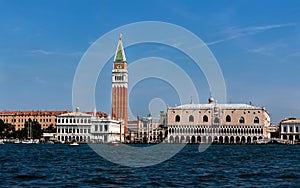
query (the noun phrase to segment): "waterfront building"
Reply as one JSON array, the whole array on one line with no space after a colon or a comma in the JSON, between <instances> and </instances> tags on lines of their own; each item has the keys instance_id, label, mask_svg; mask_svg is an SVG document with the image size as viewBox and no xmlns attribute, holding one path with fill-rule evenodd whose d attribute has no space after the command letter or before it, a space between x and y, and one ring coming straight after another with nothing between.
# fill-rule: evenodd
<instances>
[{"instance_id":1,"label":"waterfront building","mask_svg":"<svg viewBox=\"0 0 300 188\"><path fill-rule=\"evenodd\" d=\"M279 125L271 125L267 127L267 138L273 139L278 138L280 138L279 133L280 133L279 130Z\"/></svg>"},{"instance_id":2,"label":"waterfront building","mask_svg":"<svg viewBox=\"0 0 300 188\"><path fill-rule=\"evenodd\" d=\"M147 117L143 117L137 116L137 120L131 121L130 120L128 124L129 132L134 133L131 135L134 135L134 139L131 139L131 141L139 142L156 143L160 142L164 140L167 134L166 133L167 123L166 125L167 117L167 113L162 111L161 110L159 120L154 120L150 113Z\"/></svg>"},{"instance_id":3,"label":"waterfront building","mask_svg":"<svg viewBox=\"0 0 300 188\"><path fill-rule=\"evenodd\" d=\"M110 118L110 116L106 117L107 118L94 116L91 119L92 126L91 127L92 142L95 143L104 143L121 142L119 141L124 142L124 126L122 121L115 120Z\"/></svg>"},{"instance_id":4,"label":"waterfront building","mask_svg":"<svg viewBox=\"0 0 300 188\"><path fill-rule=\"evenodd\" d=\"M54 129L56 125L56 119L58 115L68 112L66 111L2 111L4 112L0 112L0 119L2 119L4 123L8 123L14 125L15 125L15 130L20 130L25 127L25 122L27 122L30 118L32 121L36 121L41 125L41 129L47 129L51 125Z\"/></svg>"},{"instance_id":5,"label":"waterfront building","mask_svg":"<svg viewBox=\"0 0 300 188\"><path fill-rule=\"evenodd\" d=\"M290 119L285 119L281 121L280 126L280 136L282 140L288 140L294 142L298 142L300 141L299 136L300 138L300 131L299 133L300 127L300 119L292 118L288 118Z\"/></svg>"},{"instance_id":6,"label":"waterfront building","mask_svg":"<svg viewBox=\"0 0 300 188\"><path fill-rule=\"evenodd\" d=\"M68 111L50 111L46 110L42 111L43 110L39 111L4 111L0 112L0 119L2 119L4 123L15 125L15 130L20 130L24 128L25 128L25 122L27 122L30 118L32 121L36 121L41 125L41 129L45 130L51 126L54 130L56 128L57 118L59 115L68 113ZM101 112L97 112L97 116L103 117L102 116L106 117L107 115ZM85 112L88 114L93 114L93 112Z\"/></svg>"},{"instance_id":7,"label":"waterfront building","mask_svg":"<svg viewBox=\"0 0 300 188\"><path fill-rule=\"evenodd\" d=\"M126 134L128 131L128 78L127 63L125 53L123 47L122 40L122 36L120 33L120 36L115 54L114 59L114 63L112 73L112 117L113 119L122 120L124 123L124 130Z\"/></svg>"},{"instance_id":8,"label":"waterfront building","mask_svg":"<svg viewBox=\"0 0 300 188\"><path fill-rule=\"evenodd\" d=\"M168 107L167 111L168 121L167 119L168 129L168 143L209 143L213 142L220 143L255 143L259 139L263 139L267 137L267 127L270 126L270 116L267 110L263 107L259 107L248 104L216 104L211 96L208 104L187 104L174 107Z\"/></svg>"},{"instance_id":9,"label":"waterfront building","mask_svg":"<svg viewBox=\"0 0 300 188\"><path fill-rule=\"evenodd\" d=\"M70 142L77 141L75 142L96 143L104 143L118 141L123 140L124 135L122 131L122 121L112 120L109 116L105 117L99 117L95 111L93 115L85 113L79 111L79 108L76 108L76 111L59 115L57 118L57 128L56 139L61 142Z\"/></svg>"}]
</instances>

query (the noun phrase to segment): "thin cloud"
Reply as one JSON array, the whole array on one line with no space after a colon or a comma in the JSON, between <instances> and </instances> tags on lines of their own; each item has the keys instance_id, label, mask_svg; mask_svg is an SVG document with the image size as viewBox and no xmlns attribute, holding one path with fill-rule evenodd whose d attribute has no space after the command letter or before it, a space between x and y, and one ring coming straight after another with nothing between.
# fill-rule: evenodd
<instances>
[{"instance_id":1,"label":"thin cloud","mask_svg":"<svg viewBox=\"0 0 300 188\"><path fill-rule=\"evenodd\" d=\"M279 40L280 41L276 41L272 43L252 49L249 49L248 52L253 53L265 55L271 55L273 56L283 51L281 49L286 47L288 46L288 42L287 41Z\"/></svg>"},{"instance_id":2,"label":"thin cloud","mask_svg":"<svg viewBox=\"0 0 300 188\"><path fill-rule=\"evenodd\" d=\"M68 56L80 56L84 53L77 51L79 52L58 52L54 51L40 50L30 50L32 51L28 51L26 52L30 55L53 55Z\"/></svg>"},{"instance_id":3,"label":"thin cloud","mask_svg":"<svg viewBox=\"0 0 300 188\"><path fill-rule=\"evenodd\" d=\"M228 29L225 33L227 33L229 36L225 38L209 42L205 43L208 45L212 45L222 43L228 41L245 36L254 35L260 32L273 29L287 27L296 25L293 23L289 23L287 24L278 24L259 26L254 26L242 28L235 28L233 27Z\"/></svg>"}]
</instances>

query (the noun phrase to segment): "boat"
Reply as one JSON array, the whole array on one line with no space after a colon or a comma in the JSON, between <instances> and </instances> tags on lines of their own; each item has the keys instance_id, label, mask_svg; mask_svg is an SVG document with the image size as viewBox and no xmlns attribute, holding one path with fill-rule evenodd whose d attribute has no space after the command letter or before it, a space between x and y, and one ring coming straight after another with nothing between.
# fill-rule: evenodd
<instances>
[{"instance_id":1,"label":"boat","mask_svg":"<svg viewBox=\"0 0 300 188\"><path fill-rule=\"evenodd\" d=\"M74 142L68 145L72 146L76 146L80 145L76 142Z\"/></svg>"},{"instance_id":2,"label":"boat","mask_svg":"<svg viewBox=\"0 0 300 188\"><path fill-rule=\"evenodd\" d=\"M5 143L2 141L0 141L0 145L3 145Z\"/></svg>"},{"instance_id":3,"label":"boat","mask_svg":"<svg viewBox=\"0 0 300 188\"><path fill-rule=\"evenodd\" d=\"M25 144L38 144L38 142L32 140L32 139L30 140L24 140L20 143Z\"/></svg>"}]
</instances>

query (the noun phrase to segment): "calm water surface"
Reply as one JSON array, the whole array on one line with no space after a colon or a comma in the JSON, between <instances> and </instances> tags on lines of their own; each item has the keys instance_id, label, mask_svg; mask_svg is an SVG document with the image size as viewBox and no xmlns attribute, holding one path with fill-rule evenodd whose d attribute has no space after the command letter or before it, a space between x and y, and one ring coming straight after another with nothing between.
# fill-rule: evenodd
<instances>
[{"instance_id":1,"label":"calm water surface","mask_svg":"<svg viewBox=\"0 0 300 188\"><path fill-rule=\"evenodd\" d=\"M109 162L99 156L87 145L81 145L76 147L72 147L67 145L41 145L6 144L0 146L0 187L14 187L18 186L27 187L70 187L120 187L161 186L172 187L176 186L183 187L225 187L241 186L246 187L300 187L300 145L212 145L205 151L199 154L197 145L188 145L179 153L169 160L154 166L143 168L131 168L118 165Z\"/></svg>"}]
</instances>

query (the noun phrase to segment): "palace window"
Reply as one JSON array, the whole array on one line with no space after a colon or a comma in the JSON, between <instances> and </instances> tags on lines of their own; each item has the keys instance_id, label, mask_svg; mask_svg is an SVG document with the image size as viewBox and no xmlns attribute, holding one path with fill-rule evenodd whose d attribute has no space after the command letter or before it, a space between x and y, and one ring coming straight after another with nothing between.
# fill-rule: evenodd
<instances>
[{"instance_id":1,"label":"palace window","mask_svg":"<svg viewBox=\"0 0 300 188\"><path fill-rule=\"evenodd\" d=\"M257 117L254 118L254 123L257 124L259 123L259 118Z\"/></svg>"},{"instance_id":2,"label":"palace window","mask_svg":"<svg viewBox=\"0 0 300 188\"><path fill-rule=\"evenodd\" d=\"M194 122L194 117L195 116L191 115L189 117L189 122Z\"/></svg>"},{"instance_id":3,"label":"palace window","mask_svg":"<svg viewBox=\"0 0 300 188\"><path fill-rule=\"evenodd\" d=\"M228 114L226 117L226 122L231 122L231 118Z\"/></svg>"},{"instance_id":4,"label":"palace window","mask_svg":"<svg viewBox=\"0 0 300 188\"><path fill-rule=\"evenodd\" d=\"M180 122L180 116L178 115L176 115L175 120L175 122Z\"/></svg>"},{"instance_id":5,"label":"palace window","mask_svg":"<svg viewBox=\"0 0 300 188\"><path fill-rule=\"evenodd\" d=\"M208 116L204 115L203 118L203 122L208 122Z\"/></svg>"},{"instance_id":6,"label":"palace window","mask_svg":"<svg viewBox=\"0 0 300 188\"><path fill-rule=\"evenodd\" d=\"M244 117L240 117L239 122L239 123L244 124L245 122L245 121Z\"/></svg>"}]
</instances>

